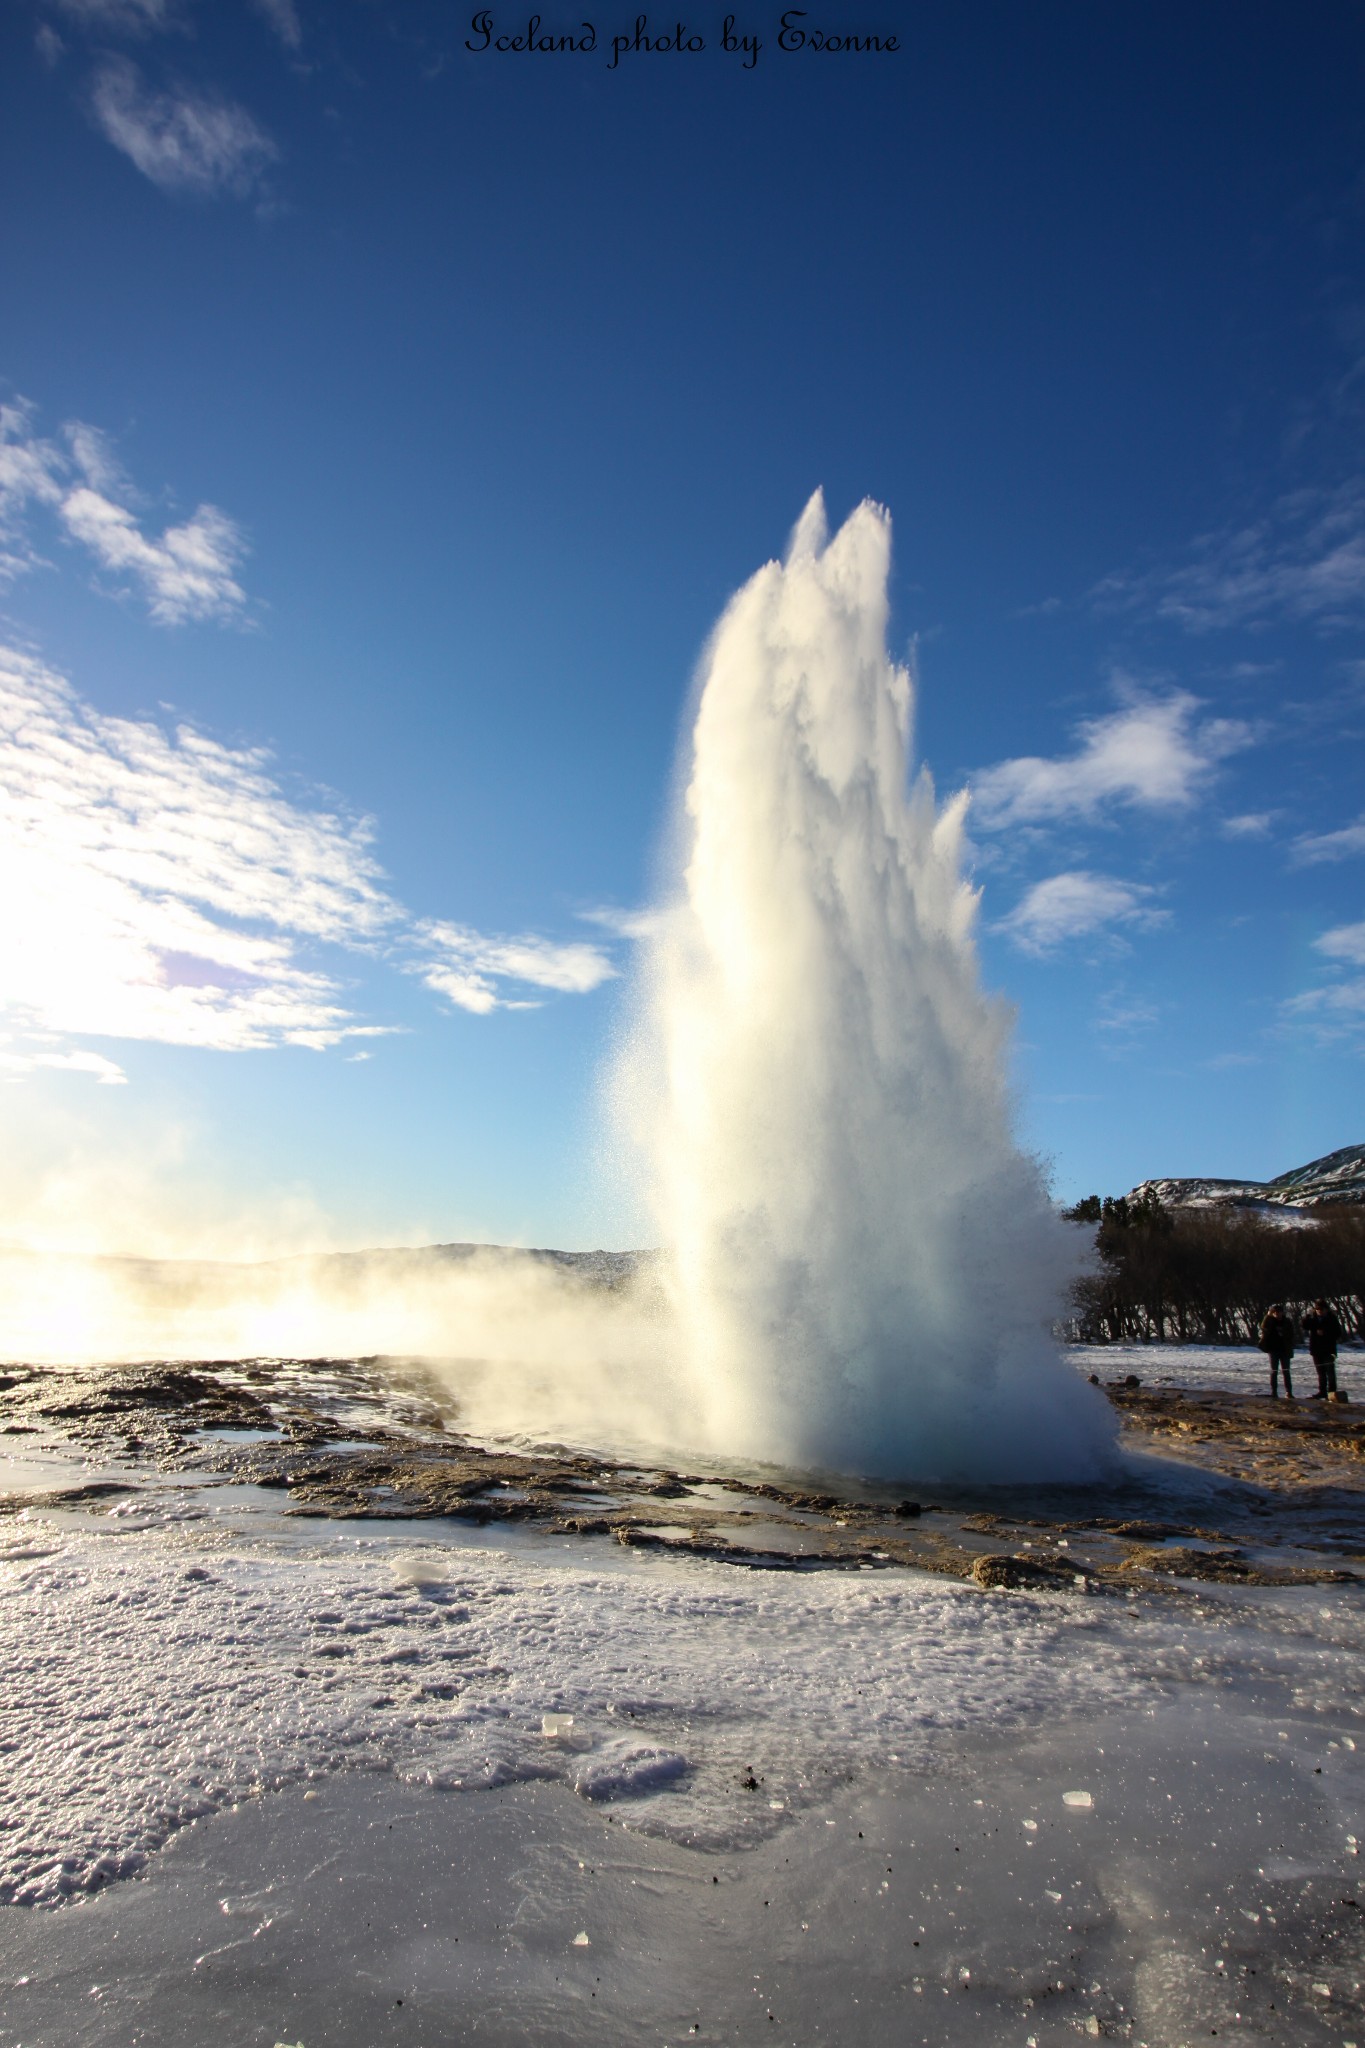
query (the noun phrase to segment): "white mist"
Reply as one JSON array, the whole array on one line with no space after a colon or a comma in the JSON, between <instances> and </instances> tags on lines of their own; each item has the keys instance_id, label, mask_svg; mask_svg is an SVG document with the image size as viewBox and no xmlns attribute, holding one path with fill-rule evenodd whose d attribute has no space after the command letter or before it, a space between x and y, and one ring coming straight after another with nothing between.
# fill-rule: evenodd
<instances>
[{"instance_id":1,"label":"white mist","mask_svg":"<svg viewBox=\"0 0 1365 2048\"><path fill-rule=\"evenodd\" d=\"M961 874L965 795L938 809L927 771L910 783L912 677L886 653L890 520L864 502L831 541L818 493L797 525L786 561L763 567L729 604L706 654L676 837L677 883L649 938L639 1019L621 1067L621 1098L648 1160L648 1192L670 1263L683 1373L703 1443L733 1456L899 1477L998 1481L1089 1478L1108 1460L1113 1433L1104 1405L1063 1362L1049 1331L1077 1265L1074 1234L1055 1216L1038 1168L1014 1143L1005 1070L1008 1012L981 992L972 937L978 899Z\"/></svg>"}]
</instances>

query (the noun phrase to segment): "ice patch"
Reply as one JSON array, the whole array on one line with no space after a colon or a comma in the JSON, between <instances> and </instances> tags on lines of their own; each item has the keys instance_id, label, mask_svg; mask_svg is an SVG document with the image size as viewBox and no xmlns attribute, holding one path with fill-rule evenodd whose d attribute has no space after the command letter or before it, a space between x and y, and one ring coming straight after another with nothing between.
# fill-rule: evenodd
<instances>
[{"instance_id":1,"label":"ice patch","mask_svg":"<svg viewBox=\"0 0 1365 2048\"><path fill-rule=\"evenodd\" d=\"M0 1754L0 1902L51 1905L137 1871L180 1825L275 1788L348 1766L454 1789L555 1777L594 1801L623 1801L635 1825L699 1844L752 1842L862 1771L885 1772L888 1751L923 1769L944 1732L1092 1710L1131 1692L1130 1660L1088 1603L1020 1597L1006 1607L965 1589L906 1575L738 1575L723 1565L683 1558L595 1562L581 1552L554 1563L482 1549L394 1558L381 1547L344 1553L258 1539L221 1549L173 1524L127 1536L66 1526L52 1551L50 1525L33 1522L31 1554L0 1563ZM547 1695L574 1717L572 1740L548 1743L540 1732Z\"/></svg>"}]
</instances>

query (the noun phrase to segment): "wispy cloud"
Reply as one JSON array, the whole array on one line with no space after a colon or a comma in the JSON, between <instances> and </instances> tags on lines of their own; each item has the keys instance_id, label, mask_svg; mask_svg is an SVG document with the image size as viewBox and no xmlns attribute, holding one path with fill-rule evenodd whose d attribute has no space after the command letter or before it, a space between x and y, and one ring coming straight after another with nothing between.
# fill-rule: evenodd
<instances>
[{"instance_id":1,"label":"wispy cloud","mask_svg":"<svg viewBox=\"0 0 1365 2048\"><path fill-rule=\"evenodd\" d=\"M227 747L184 724L169 733L151 720L106 717L34 657L0 647L0 958L4 971L0 991L0 1076L14 1080L43 1067L67 1068L112 1084L123 1075L106 1053L70 1044L71 1039L129 1039L236 1052L291 1045L315 1048L382 1035L389 1027L364 1021L321 947L338 947L400 968L463 1009L484 1013L538 1001L529 991L588 993L617 972L609 955L596 945L539 936L489 937L457 922L410 919L374 857L372 822L288 796L263 749Z\"/></svg>"},{"instance_id":2,"label":"wispy cloud","mask_svg":"<svg viewBox=\"0 0 1365 2048\"><path fill-rule=\"evenodd\" d=\"M145 533L130 502L134 495L106 437L82 422L70 422L63 431L64 446L36 433L33 408L22 402L0 407L0 574L13 576L42 562L30 532L31 507L50 510L65 536L85 547L101 570L115 579L115 589L138 588L157 624L174 625L203 620L228 622L242 616L247 597L235 574L247 547L239 526L217 507L203 503L188 520L169 525L158 535Z\"/></svg>"},{"instance_id":3,"label":"wispy cloud","mask_svg":"<svg viewBox=\"0 0 1365 2048\"><path fill-rule=\"evenodd\" d=\"M128 1077L118 1064L104 1055L90 1050L17 1053L7 1049L0 1049L0 1080L13 1083L37 1069L64 1070L92 1076L100 1085L126 1085Z\"/></svg>"},{"instance_id":4,"label":"wispy cloud","mask_svg":"<svg viewBox=\"0 0 1365 2048\"><path fill-rule=\"evenodd\" d=\"M369 823L295 805L280 789L261 750L228 749L185 726L170 736L150 721L107 718L83 703L64 680L31 658L5 649L0 652L0 847L7 884L0 896L0 954L5 964L5 1005L11 1024L39 1034L144 1039L234 1051L289 1043L320 1047L371 1029L351 1015L333 978L299 953L305 943L323 941L363 949L387 934L402 917L372 855ZM53 1064L50 1051L28 1052L36 1064Z\"/></svg>"},{"instance_id":5,"label":"wispy cloud","mask_svg":"<svg viewBox=\"0 0 1365 2048\"><path fill-rule=\"evenodd\" d=\"M1267 838L1279 813L1272 811L1257 813L1247 813L1224 818L1219 828L1224 837L1241 840Z\"/></svg>"},{"instance_id":6,"label":"wispy cloud","mask_svg":"<svg viewBox=\"0 0 1365 2048\"><path fill-rule=\"evenodd\" d=\"M1365 853L1365 815L1350 825L1326 834L1304 834L1295 839L1290 848L1291 859L1297 866L1339 861Z\"/></svg>"},{"instance_id":7,"label":"wispy cloud","mask_svg":"<svg viewBox=\"0 0 1365 2048\"><path fill-rule=\"evenodd\" d=\"M1013 911L994 926L1022 950L1037 956L1049 954L1068 941L1091 936L1120 924L1147 928L1164 921L1169 914L1152 903L1153 891L1147 887L1084 871L1069 871L1049 877L1032 886Z\"/></svg>"},{"instance_id":8,"label":"wispy cloud","mask_svg":"<svg viewBox=\"0 0 1365 2048\"><path fill-rule=\"evenodd\" d=\"M42 560L27 529L28 508L34 504L52 508L59 506L64 492L63 473L69 466L59 447L36 434L34 427L35 409L25 400L0 405L0 573L7 580L39 564Z\"/></svg>"},{"instance_id":9,"label":"wispy cloud","mask_svg":"<svg viewBox=\"0 0 1365 2048\"><path fill-rule=\"evenodd\" d=\"M1315 948L1331 959L1365 968L1365 921L1331 929L1315 941Z\"/></svg>"},{"instance_id":10,"label":"wispy cloud","mask_svg":"<svg viewBox=\"0 0 1365 2048\"><path fill-rule=\"evenodd\" d=\"M55 0L56 9L69 20L90 31L139 35L159 32L179 24L180 13L179 0Z\"/></svg>"},{"instance_id":11,"label":"wispy cloud","mask_svg":"<svg viewBox=\"0 0 1365 2048\"><path fill-rule=\"evenodd\" d=\"M1365 1046L1365 974L1347 972L1341 979L1305 991L1287 1001L1282 1012L1289 1021L1307 1026L1323 1045ZM1336 968L1350 970L1365 968L1365 921L1332 928L1314 941L1315 949Z\"/></svg>"},{"instance_id":12,"label":"wispy cloud","mask_svg":"<svg viewBox=\"0 0 1365 2048\"><path fill-rule=\"evenodd\" d=\"M659 931L666 913L649 909L627 909L606 905L589 908L578 913L582 921L594 924L622 938L634 941L647 939Z\"/></svg>"},{"instance_id":13,"label":"wispy cloud","mask_svg":"<svg viewBox=\"0 0 1365 2048\"><path fill-rule=\"evenodd\" d=\"M130 511L92 488L81 487L71 491L61 504L61 519L72 536L87 547L101 567L115 575L129 575L142 587L152 619L169 626L193 620L227 619L240 614L246 595L233 573L246 548L239 530L231 519L212 506L202 505L188 522L166 528L158 539L145 536Z\"/></svg>"},{"instance_id":14,"label":"wispy cloud","mask_svg":"<svg viewBox=\"0 0 1365 2048\"><path fill-rule=\"evenodd\" d=\"M254 0L257 11L263 16L284 46L291 51L299 50L302 42L301 24L294 0Z\"/></svg>"},{"instance_id":15,"label":"wispy cloud","mask_svg":"<svg viewBox=\"0 0 1365 2048\"><path fill-rule=\"evenodd\" d=\"M1305 992L1289 1000L1284 1009L1290 1020L1310 1026L1315 1036L1325 1044L1352 1044L1365 1039L1365 977L1356 977Z\"/></svg>"},{"instance_id":16,"label":"wispy cloud","mask_svg":"<svg viewBox=\"0 0 1365 2048\"><path fill-rule=\"evenodd\" d=\"M105 137L160 189L172 195L253 197L262 191L267 170L278 157L278 148L246 109L235 102L186 90L158 91L148 86L132 60L113 56L96 73L90 98L94 117Z\"/></svg>"},{"instance_id":17,"label":"wispy cloud","mask_svg":"<svg viewBox=\"0 0 1365 2048\"><path fill-rule=\"evenodd\" d=\"M1328 629L1358 624L1365 613L1365 483L1354 480L1332 491L1307 490L1285 495L1263 519L1200 536L1185 564L1137 575L1115 574L1102 581L1090 595L1100 610L1139 611L1197 632L1286 620L1306 622Z\"/></svg>"},{"instance_id":18,"label":"wispy cloud","mask_svg":"<svg viewBox=\"0 0 1365 2048\"><path fill-rule=\"evenodd\" d=\"M1110 990L1102 997L1097 1009L1096 1028L1116 1039L1129 1039L1159 1023L1161 1012L1159 1006L1146 997L1135 996L1126 990Z\"/></svg>"},{"instance_id":19,"label":"wispy cloud","mask_svg":"<svg viewBox=\"0 0 1365 2048\"><path fill-rule=\"evenodd\" d=\"M1113 713L1080 723L1075 752L1056 758L1024 757L1008 760L979 772L972 780L972 816L984 829L998 829L1022 823L1094 821L1111 805L1171 811L1190 808L1204 792L1223 758L1253 742L1254 730L1241 720L1198 719L1199 700L1183 691L1160 698L1135 698Z\"/></svg>"},{"instance_id":20,"label":"wispy cloud","mask_svg":"<svg viewBox=\"0 0 1365 2048\"><path fill-rule=\"evenodd\" d=\"M532 935L505 938L484 936L462 925L430 920L417 928L417 943L434 958L415 963L412 968L430 988L460 1008L483 1015L497 1008L532 1008L536 999L504 991L502 983L517 988L542 988L565 993L588 993L618 973L615 965L600 947L584 943L559 943Z\"/></svg>"}]
</instances>

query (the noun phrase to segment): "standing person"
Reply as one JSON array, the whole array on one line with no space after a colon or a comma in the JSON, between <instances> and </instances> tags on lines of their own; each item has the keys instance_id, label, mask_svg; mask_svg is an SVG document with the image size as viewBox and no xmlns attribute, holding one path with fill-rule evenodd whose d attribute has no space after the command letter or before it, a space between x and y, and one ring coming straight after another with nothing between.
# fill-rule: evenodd
<instances>
[{"instance_id":1,"label":"standing person","mask_svg":"<svg viewBox=\"0 0 1365 2048\"><path fill-rule=\"evenodd\" d=\"M1318 1394L1310 1398L1326 1398L1337 1394L1336 1375L1337 1352L1341 1336L1340 1324L1326 1301L1319 1298L1304 1320L1303 1331L1318 1376Z\"/></svg>"},{"instance_id":2,"label":"standing person","mask_svg":"<svg viewBox=\"0 0 1365 2048\"><path fill-rule=\"evenodd\" d=\"M1283 1372L1285 1395L1287 1399L1294 1399L1289 1365L1295 1349L1295 1327L1283 1303L1276 1303L1271 1306L1261 1323L1258 1342L1261 1349L1268 1354L1271 1374L1271 1398L1278 1398L1278 1375Z\"/></svg>"}]
</instances>

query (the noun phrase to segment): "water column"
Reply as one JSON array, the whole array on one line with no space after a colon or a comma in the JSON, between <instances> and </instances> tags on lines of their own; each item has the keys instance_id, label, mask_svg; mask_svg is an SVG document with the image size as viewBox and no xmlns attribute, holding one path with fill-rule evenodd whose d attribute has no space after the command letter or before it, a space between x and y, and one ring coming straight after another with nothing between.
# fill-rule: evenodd
<instances>
[{"instance_id":1,"label":"water column","mask_svg":"<svg viewBox=\"0 0 1365 2048\"><path fill-rule=\"evenodd\" d=\"M939 808L927 770L911 779L912 678L886 651L890 518L864 502L831 540L818 493L796 527L786 560L764 566L732 599L707 648L680 780L671 880L647 946L637 1024L621 1067L621 1099L646 1161L647 1192L671 1258L671 1286L698 1437L718 1452L891 1476L998 1480L1089 1477L1108 1459L1112 1430L1104 1406L1065 1364L1048 1330L1076 1267L1075 1234L1057 1219L1038 1167L1013 1141L1006 1071L1009 1012L980 988L973 936L978 897L962 873L965 794Z\"/></svg>"}]
</instances>

